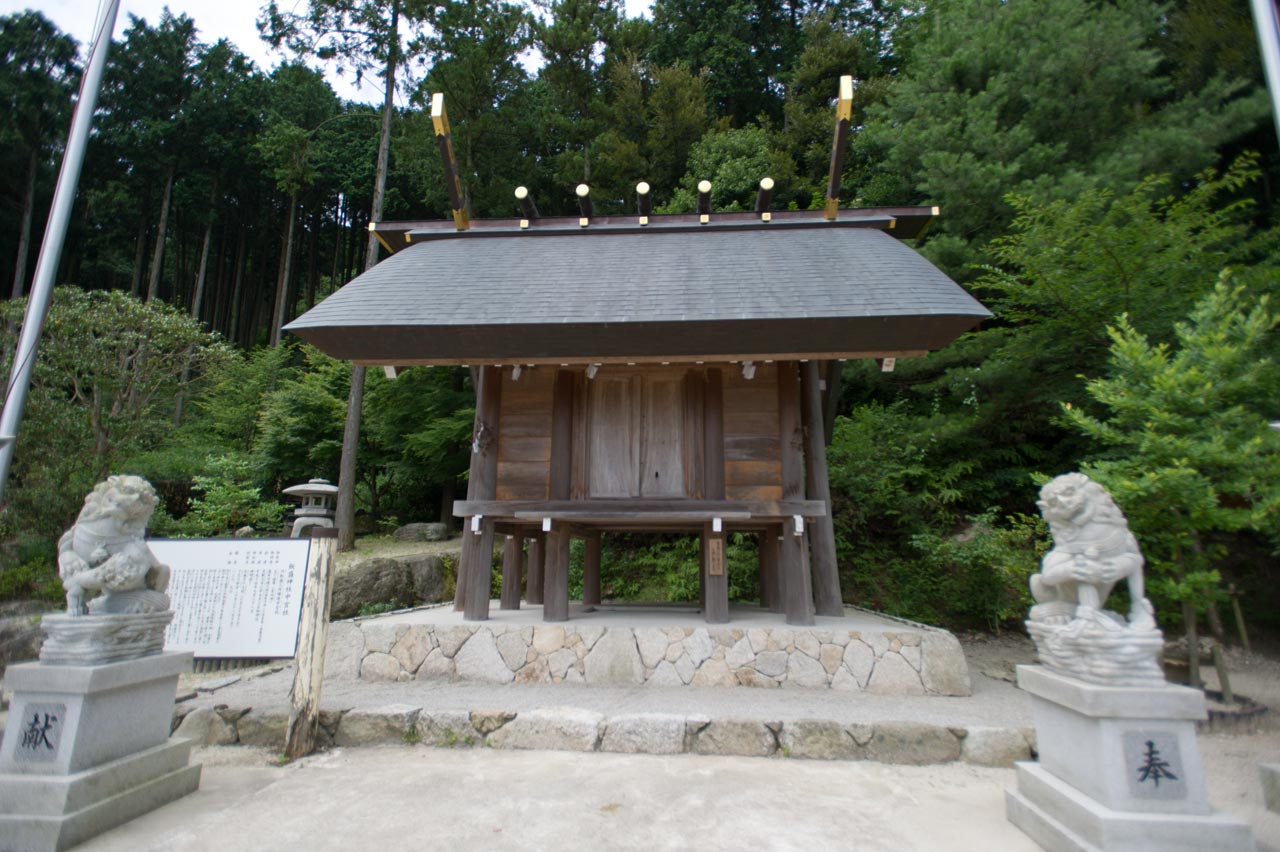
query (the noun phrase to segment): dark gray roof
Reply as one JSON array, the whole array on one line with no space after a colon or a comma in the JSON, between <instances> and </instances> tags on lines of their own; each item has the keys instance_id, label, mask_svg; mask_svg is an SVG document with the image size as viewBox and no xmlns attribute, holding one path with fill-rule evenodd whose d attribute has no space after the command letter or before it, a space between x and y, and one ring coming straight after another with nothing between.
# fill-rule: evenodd
<instances>
[{"instance_id":1,"label":"dark gray roof","mask_svg":"<svg viewBox=\"0 0 1280 852\"><path fill-rule=\"evenodd\" d=\"M800 227L703 227L456 234L417 241L358 277L286 328L337 357L371 364L515 359L746 355L906 352L939 348L990 314L985 308L919 254L882 230L819 221Z\"/></svg>"}]
</instances>

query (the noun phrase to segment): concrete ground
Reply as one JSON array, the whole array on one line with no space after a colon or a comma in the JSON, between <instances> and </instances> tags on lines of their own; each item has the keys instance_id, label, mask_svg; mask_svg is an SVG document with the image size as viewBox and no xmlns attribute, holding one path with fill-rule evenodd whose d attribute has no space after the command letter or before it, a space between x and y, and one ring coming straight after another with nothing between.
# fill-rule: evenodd
<instances>
[{"instance_id":1,"label":"concrete ground","mask_svg":"<svg viewBox=\"0 0 1280 852\"><path fill-rule=\"evenodd\" d=\"M86 852L273 850L553 850L798 850L1031 852L1038 847L1004 818L1003 789L1012 783L1013 771L963 765L908 767L863 763L771 760L727 757L582 754L562 752L381 748L333 750L287 766L272 766L267 752L240 748L198 749L194 758L206 762L200 791L78 847Z\"/></svg>"}]
</instances>

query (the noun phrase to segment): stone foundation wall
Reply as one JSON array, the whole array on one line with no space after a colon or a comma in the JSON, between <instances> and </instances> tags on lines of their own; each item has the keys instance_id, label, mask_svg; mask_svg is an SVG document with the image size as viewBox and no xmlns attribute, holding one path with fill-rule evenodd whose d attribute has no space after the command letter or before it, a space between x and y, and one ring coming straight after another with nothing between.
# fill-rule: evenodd
<instances>
[{"instance_id":1,"label":"stone foundation wall","mask_svg":"<svg viewBox=\"0 0 1280 852\"><path fill-rule=\"evenodd\" d=\"M529 684L572 683L674 687L733 686L822 688L896 695L970 695L967 665L958 641L948 632L904 625L900 630L877 632L779 627L666 627L534 626L402 624L358 621L331 625L331 664L367 681L447 680Z\"/></svg>"}]
</instances>

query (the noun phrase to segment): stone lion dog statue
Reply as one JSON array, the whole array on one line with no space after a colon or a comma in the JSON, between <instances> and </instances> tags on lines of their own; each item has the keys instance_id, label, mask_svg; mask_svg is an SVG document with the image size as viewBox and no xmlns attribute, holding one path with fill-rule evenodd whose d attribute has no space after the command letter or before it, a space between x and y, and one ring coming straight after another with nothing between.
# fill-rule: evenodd
<instances>
[{"instance_id":1,"label":"stone lion dog statue","mask_svg":"<svg viewBox=\"0 0 1280 852\"><path fill-rule=\"evenodd\" d=\"M159 501L154 488L144 478L128 475L115 475L100 483L87 496L75 524L61 536L58 546L59 571L67 596L67 615L152 613L168 610L170 603L165 591L169 580L169 567L159 562L146 545L145 534L147 524ZM93 592L103 592L101 596L88 601Z\"/></svg>"}]
</instances>

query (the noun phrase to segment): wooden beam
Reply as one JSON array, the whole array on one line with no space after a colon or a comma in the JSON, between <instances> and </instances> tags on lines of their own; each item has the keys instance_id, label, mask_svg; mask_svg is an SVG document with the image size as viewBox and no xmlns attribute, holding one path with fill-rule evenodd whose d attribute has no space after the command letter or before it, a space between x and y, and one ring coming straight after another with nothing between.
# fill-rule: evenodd
<instances>
[{"instance_id":1,"label":"wooden beam","mask_svg":"<svg viewBox=\"0 0 1280 852\"><path fill-rule=\"evenodd\" d=\"M704 468L703 481L705 499L710 500L725 500L724 427L723 377L721 369L713 367L706 370L706 383L704 401L704 437L703 446Z\"/></svg>"},{"instance_id":2,"label":"wooden beam","mask_svg":"<svg viewBox=\"0 0 1280 852\"><path fill-rule=\"evenodd\" d=\"M600 531L595 530L588 533L584 538L583 593L583 605L599 605L601 601L601 586L600 577L602 542L602 535Z\"/></svg>"},{"instance_id":3,"label":"wooden beam","mask_svg":"<svg viewBox=\"0 0 1280 852\"><path fill-rule=\"evenodd\" d=\"M526 579L526 590L525 599L527 603L541 605L544 599L545 564L546 550L546 535L540 531L531 536L529 540Z\"/></svg>"},{"instance_id":4,"label":"wooden beam","mask_svg":"<svg viewBox=\"0 0 1280 852\"><path fill-rule=\"evenodd\" d=\"M715 624L727 623L729 619L728 581L725 552L725 538L723 528L716 530L713 522L709 522L703 527L701 552L703 557L702 571L705 579L705 595L704 612L706 622Z\"/></svg>"},{"instance_id":5,"label":"wooden beam","mask_svg":"<svg viewBox=\"0 0 1280 852\"><path fill-rule=\"evenodd\" d=\"M802 411L804 430L806 497L826 503L826 515L810 520L807 531L812 550L813 587L817 614L828 616L842 616L843 611L833 526L822 413L822 400L817 362L810 361L802 365Z\"/></svg>"},{"instance_id":6,"label":"wooden beam","mask_svg":"<svg viewBox=\"0 0 1280 852\"><path fill-rule=\"evenodd\" d=\"M469 227L469 218L466 208L465 196L462 188L456 159L452 148L451 133L444 101L444 93L438 92L433 94L431 112L434 130L442 161L447 192L450 200L453 219L457 231L466 231Z\"/></svg>"},{"instance_id":7,"label":"wooden beam","mask_svg":"<svg viewBox=\"0 0 1280 852\"><path fill-rule=\"evenodd\" d=\"M799 421L800 395L796 363L787 361L778 363L779 426L782 478L782 495L784 501L800 499L804 496L801 451L803 444Z\"/></svg>"},{"instance_id":8,"label":"wooden beam","mask_svg":"<svg viewBox=\"0 0 1280 852\"><path fill-rule=\"evenodd\" d=\"M826 504L822 501L799 499L776 501L689 500L678 498L640 498L634 499L562 500L476 500L454 501L454 516L486 515L505 521L519 516L528 519L544 517L576 517L593 515L676 515L682 517L702 517L719 516L741 520L746 517L763 521L797 515L809 518L826 514Z\"/></svg>"},{"instance_id":9,"label":"wooden beam","mask_svg":"<svg viewBox=\"0 0 1280 852\"><path fill-rule=\"evenodd\" d=\"M321 696L337 544L337 528L313 527L309 529L310 540L298 634L290 713L284 749L285 759L292 760L305 756L314 750L318 733Z\"/></svg>"},{"instance_id":10,"label":"wooden beam","mask_svg":"<svg viewBox=\"0 0 1280 852\"><path fill-rule=\"evenodd\" d=\"M783 607L787 624L805 626L814 624L812 589L805 532L799 532L795 519L789 518L783 522L783 530L780 543L779 563L784 600Z\"/></svg>"},{"instance_id":11,"label":"wooden beam","mask_svg":"<svg viewBox=\"0 0 1280 852\"><path fill-rule=\"evenodd\" d=\"M545 597L543 605L543 620L547 622L560 622L567 621L569 617L568 576L570 552L570 532L567 525L553 522L552 529L546 536L546 550Z\"/></svg>"},{"instance_id":12,"label":"wooden beam","mask_svg":"<svg viewBox=\"0 0 1280 852\"><path fill-rule=\"evenodd\" d=\"M500 609L507 610L520 610L523 552L522 554L523 535L507 535L504 540L503 553L503 567Z\"/></svg>"},{"instance_id":13,"label":"wooden beam","mask_svg":"<svg viewBox=\"0 0 1280 852\"><path fill-rule=\"evenodd\" d=\"M928 350L907 350L808 351L800 352L765 352L729 354L723 353L674 352L661 355L618 355L580 356L571 360L564 357L521 356L513 360L525 365L544 366L559 366L567 362L585 367L589 364L607 365L670 364L692 364L699 362L726 364L736 361L752 360L756 362L849 359L853 360L894 357L902 359L928 356ZM479 363L488 363L486 359L468 358L409 358L395 357L394 364L401 367L416 366L473 366ZM383 366L393 362L374 359L359 359L355 362L362 366ZM494 360L493 364L512 364L513 358Z\"/></svg>"},{"instance_id":14,"label":"wooden beam","mask_svg":"<svg viewBox=\"0 0 1280 852\"><path fill-rule=\"evenodd\" d=\"M837 103L836 120L830 163L829 175L825 206L825 217L829 220L836 220L839 207L839 196L844 160L852 114L853 81L851 76L845 75L840 78L839 95Z\"/></svg>"}]
</instances>

